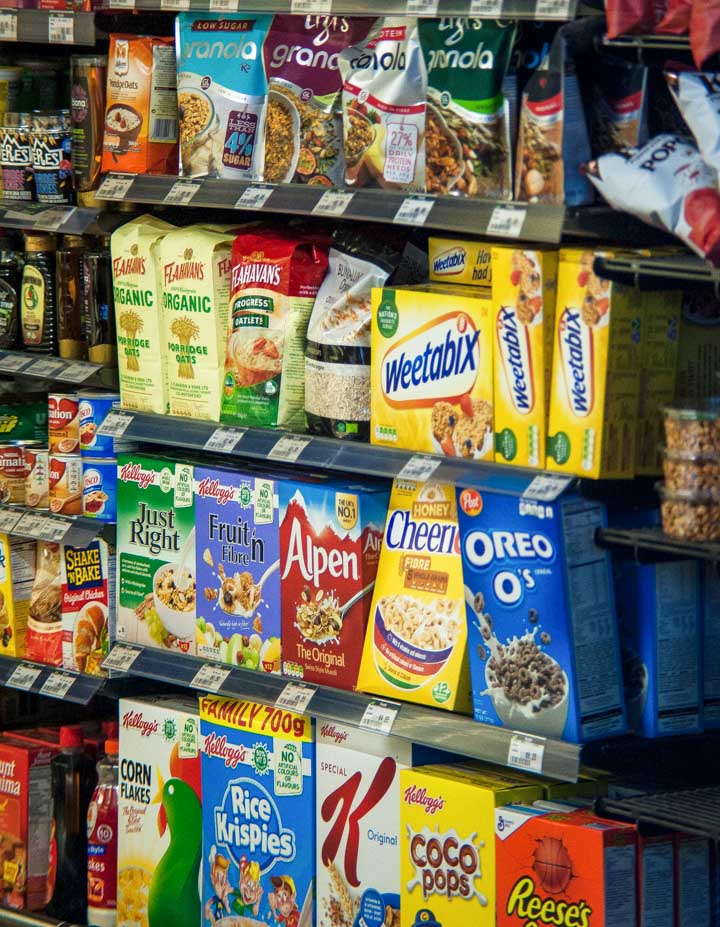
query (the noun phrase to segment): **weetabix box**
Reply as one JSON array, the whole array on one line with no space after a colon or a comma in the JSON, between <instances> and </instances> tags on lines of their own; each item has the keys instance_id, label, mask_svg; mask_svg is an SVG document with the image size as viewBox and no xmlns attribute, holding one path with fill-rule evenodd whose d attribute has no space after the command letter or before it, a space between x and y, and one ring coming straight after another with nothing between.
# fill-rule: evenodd
<instances>
[{"instance_id":1,"label":"weetabix box","mask_svg":"<svg viewBox=\"0 0 720 927\"><path fill-rule=\"evenodd\" d=\"M493 270L492 245L470 240L429 237L428 245L429 279L434 282L489 287L493 284Z\"/></svg>"},{"instance_id":2,"label":"weetabix box","mask_svg":"<svg viewBox=\"0 0 720 927\"><path fill-rule=\"evenodd\" d=\"M115 552L103 539L95 539L84 547L62 546L61 551L61 598L63 666L67 669L95 675L107 675L101 666L115 633L116 587L116 567Z\"/></svg>"}]
</instances>

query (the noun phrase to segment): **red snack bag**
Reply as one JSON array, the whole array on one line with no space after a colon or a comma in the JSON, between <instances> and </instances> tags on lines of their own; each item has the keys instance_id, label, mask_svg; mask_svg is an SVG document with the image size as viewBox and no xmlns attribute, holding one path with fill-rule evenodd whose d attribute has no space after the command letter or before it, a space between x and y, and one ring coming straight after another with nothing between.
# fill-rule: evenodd
<instances>
[{"instance_id":1,"label":"red snack bag","mask_svg":"<svg viewBox=\"0 0 720 927\"><path fill-rule=\"evenodd\" d=\"M704 63L712 56L720 53L720 0L694 0L690 20L690 38L691 48L696 66L701 69Z\"/></svg>"},{"instance_id":2,"label":"red snack bag","mask_svg":"<svg viewBox=\"0 0 720 927\"><path fill-rule=\"evenodd\" d=\"M626 211L646 222L675 234L697 254L720 267L720 194L717 190L717 174L705 164L696 147L684 139L670 135L659 135L639 149L604 155L586 167L589 179L613 208Z\"/></svg>"},{"instance_id":3,"label":"red snack bag","mask_svg":"<svg viewBox=\"0 0 720 927\"><path fill-rule=\"evenodd\" d=\"M612 39L624 34L631 34L652 32L657 24L663 18L668 0L606 0L606 15L608 36Z\"/></svg>"},{"instance_id":4,"label":"red snack bag","mask_svg":"<svg viewBox=\"0 0 720 927\"><path fill-rule=\"evenodd\" d=\"M658 24L655 31L662 34L681 35L687 34L690 28L690 22L693 0L668 0L666 12L662 19Z\"/></svg>"}]
</instances>

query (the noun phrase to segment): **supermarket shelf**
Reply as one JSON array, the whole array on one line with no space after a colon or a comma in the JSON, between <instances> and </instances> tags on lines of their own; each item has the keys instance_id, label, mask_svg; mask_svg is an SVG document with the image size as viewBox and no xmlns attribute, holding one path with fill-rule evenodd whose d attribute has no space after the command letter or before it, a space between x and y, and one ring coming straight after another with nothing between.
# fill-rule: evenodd
<instances>
[{"instance_id":1,"label":"supermarket shelf","mask_svg":"<svg viewBox=\"0 0 720 927\"><path fill-rule=\"evenodd\" d=\"M69 386L101 386L107 388L117 388L117 373L115 369L84 361L79 361L41 355L30 354L26 352L0 350L0 376L19 377L30 380L63 383Z\"/></svg>"},{"instance_id":2,"label":"supermarket shelf","mask_svg":"<svg viewBox=\"0 0 720 927\"><path fill-rule=\"evenodd\" d=\"M602 798L599 802L599 812L625 817L637 821L695 834L715 840L720 840L720 785L711 788L677 790L653 793L630 798L616 799Z\"/></svg>"},{"instance_id":3,"label":"supermarket shelf","mask_svg":"<svg viewBox=\"0 0 720 927\"><path fill-rule=\"evenodd\" d=\"M97 235L109 233L115 225L127 220L127 216L112 215L101 209L89 209L71 206L48 206L43 204L3 202L0 199L0 226L12 229L55 232L63 234L84 235Z\"/></svg>"},{"instance_id":4,"label":"supermarket shelf","mask_svg":"<svg viewBox=\"0 0 720 927\"><path fill-rule=\"evenodd\" d=\"M602 43L604 47L617 51L631 51L640 55L644 52L648 51L655 54L659 52L667 54L690 51L689 36L659 35L626 35L611 39L605 36Z\"/></svg>"},{"instance_id":5,"label":"supermarket shelf","mask_svg":"<svg viewBox=\"0 0 720 927\"><path fill-rule=\"evenodd\" d=\"M93 676L12 657L0 656L0 685L84 705L88 704L104 685L106 681L105 677Z\"/></svg>"},{"instance_id":6,"label":"supermarket shelf","mask_svg":"<svg viewBox=\"0 0 720 927\"><path fill-rule=\"evenodd\" d=\"M667 536L659 528L633 529L602 528L597 531L596 540L600 546L629 553L639 562L653 562L670 559L700 559L712 561L720 564L720 543L689 541L684 541Z\"/></svg>"},{"instance_id":7,"label":"supermarket shelf","mask_svg":"<svg viewBox=\"0 0 720 927\"><path fill-rule=\"evenodd\" d=\"M71 923L50 918L40 914L22 911L9 910L10 909L0 909L0 927L80 927Z\"/></svg>"},{"instance_id":8,"label":"supermarket shelf","mask_svg":"<svg viewBox=\"0 0 720 927\"><path fill-rule=\"evenodd\" d=\"M95 13L90 13L23 9L19 10L2 10L0 12L0 42L12 42L50 44L81 45L95 46L96 40Z\"/></svg>"},{"instance_id":9,"label":"supermarket shelf","mask_svg":"<svg viewBox=\"0 0 720 927\"><path fill-rule=\"evenodd\" d=\"M115 525L102 522L89 518L64 516L15 505L0 505L0 531L13 536L67 544L73 546L85 546L98 536L114 543L115 537Z\"/></svg>"},{"instance_id":10,"label":"supermarket shelf","mask_svg":"<svg viewBox=\"0 0 720 927\"><path fill-rule=\"evenodd\" d=\"M526 751L538 760L535 771L562 780L577 781L581 746L539 737L529 737L507 729L480 724L467 717L411 704L388 701L358 692L351 692L320 686L306 686L280 676L207 662L199 658L176 654L163 650L116 643L105 665L124 670L130 675L205 691L211 690L227 696L249 698L271 706L282 704L291 695L286 689L300 686L312 692L305 712L317 718L372 729L378 729L366 722L369 705L390 706L398 711L393 720L383 731L405 739L502 765L528 769L528 764L513 759Z\"/></svg>"},{"instance_id":11,"label":"supermarket shelf","mask_svg":"<svg viewBox=\"0 0 720 927\"><path fill-rule=\"evenodd\" d=\"M681 285L712 285L716 288L720 287L720 268L716 268L688 252L687 254L672 254L650 257L627 255L612 257L596 257L594 263L595 273L602 277L622 283L647 289L676 289Z\"/></svg>"}]
</instances>

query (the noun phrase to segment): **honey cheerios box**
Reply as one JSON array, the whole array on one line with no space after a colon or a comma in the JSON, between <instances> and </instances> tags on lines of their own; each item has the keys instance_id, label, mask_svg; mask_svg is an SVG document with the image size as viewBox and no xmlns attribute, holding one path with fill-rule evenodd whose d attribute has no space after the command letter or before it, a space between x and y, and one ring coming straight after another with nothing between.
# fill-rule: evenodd
<instances>
[{"instance_id":1,"label":"honey cheerios box","mask_svg":"<svg viewBox=\"0 0 720 927\"><path fill-rule=\"evenodd\" d=\"M491 302L488 292L463 287L444 287L426 284L416 288L379 288L372 291L371 362L371 443L472 459L494 459L493 388L493 344Z\"/></svg>"}]
</instances>

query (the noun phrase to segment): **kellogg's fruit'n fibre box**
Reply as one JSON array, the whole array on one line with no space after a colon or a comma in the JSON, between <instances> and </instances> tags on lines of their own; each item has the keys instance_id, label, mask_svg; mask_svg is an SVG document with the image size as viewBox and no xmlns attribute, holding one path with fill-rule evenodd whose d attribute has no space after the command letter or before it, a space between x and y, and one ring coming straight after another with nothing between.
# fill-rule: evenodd
<instances>
[{"instance_id":1,"label":"kellogg's fruit'n fibre box","mask_svg":"<svg viewBox=\"0 0 720 927\"><path fill-rule=\"evenodd\" d=\"M36 564L36 543L32 541L22 540L0 533L0 654L21 658L25 652L25 637Z\"/></svg>"},{"instance_id":2,"label":"kellogg's fruit'n fibre box","mask_svg":"<svg viewBox=\"0 0 720 927\"><path fill-rule=\"evenodd\" d=\"M211 696L200 698L203 794L203 925L226 917L231 924L275 924L287 927L311 927L314 923L315 829L315 760L314 725L310 718L270 706L243 700Z\"/></svg>"},{"instance_id":3,"label":"kellogg's fruit'n fibre box","mask_svg":"<svg viewBox=\"0 0 720 927\"><path fill-rule=\"evenodd\" d=\"M169 925L196 927L201 923L199 880L202 849L201 768L197 702L194 698L156 697L150 699L121 699L119 706L119 743L117 921L118 927Z\"/></svg>"},{"instance_id":4,"label":"kellogg's fruit'n fibre box","mask_svg":"<svg viewBox=\"0 0 720 927\"><path fill-rule=\"evenodd\" d=\"M107 675L101 665L115 636L116 614L116 561L114 548L110 548L106 541L98 538L83 547L62 546L61 551L61 601L63 666L67 669L95 675Z\"/></svg>"},{"instance_id":5,"label":"kellogg's fruit'n fibre box","mask_svg":"<svg viewBox=\"0 0 720 927\"><path fill-rule=\"evenodd\" d=\"M558 251L520 250L504 247L493 247L493 307L495 336L494 379L495 414L495 461L502 463L509 462L520 466L545 468L547 426L549 410Z\"/></svg>"},{"instance_id":6,"label":"kellogg's fruit'n fibre box","mask_svg":"<svg viewBox=\"0 0 720 927\"><path fill-rule=\"evenodd\" d=\"M595 530L607 524L603 505L568 492L551 501L534 500L530 481L504 475L495 492L458 488L458 513L463 567L474 716L479 721L547 737L561 738L575 743L625 733L626 724L617 623L609 554L594 544Z\"/></svg>"},{"instance_id":7,"label":"kellogg's fruit'n fibre box","mask_svg":"<svg viewBox=\"0 0 720 927\"><path fill-rule=\"evenodd\" d=\"M493 459L494 438L493 411L493 338L490 293L468 288L423 285L417 288L372 289L371 358L371 443L472 459Z\"/></svg>"},{"instance_id":8,"label":"kellogg's fruit'n fibre box","mask_svg":"<svg viewBox=\"0 0 720 927\"><path fill-rule=\"evenodd\" d=\"M396 480L393 484L358 680L358 688L365 691L457 711L470 711L470 685L467 655L467 631L464 611L462 565L460 556L454 487L443 483Z\"/></svg>"},{"instance_id":9,"label":"kellogg's fruit'n fibre box","mask_svg":"<svg viewBox=\"0 0 720 927\"><path fill-rule=\"evenodd\" d=\"M320 482L299 482L287 479L278 481L280 504L280 538L283 674L344 689L354 689L357 681L364 637L378 565L389 496L385 486Z\"/></svg>"},{"instance_id":10,"label":"kellogg's fruit'n fibre box","mask_svg":"<svg viewBox=\"0 0 720 927\"><path fill-rule=\"evenodd\" d=\"M497 882L497 927L527 927L531 923L539 927L566 927L571 924L587 927L636 927L636 870L637 838L634 828L588 816L554 813L540 815L511 806L495 810L495 838Z\"/></svg>"},{"instance_id":11,"label":"kellogg's fruit'n fibre box","mask_svg":"<svg viewBox=\"0 0 720 927\"><path fill-rule=\"evenodd\" d=\"M459 284L490 287L493 281L492 245L470 240L439 238L430 237L428 241L429 279L434 282L449 284Z\"/></svg>"},{"instance_id":12,"label":"kellogg's fruit'n fibre box","mask_svg":"<svg viewBox=\"0 0 720 927\"><path fill-rule=\"evenodd\" d=\"M400 774L401 856L401 924L413 927L440 925L444 927L496 927L496 888L495 807L511 802L531 802L541 796L541 786L520 783L517 778L473 769L472 763L460 767L437 765L404 770Z\"/></svg>"},{"instance_id":13,"label":"kellogg's fruit'n fibre box","mask_svg":"<svg viewBox=\"0 0 720 927\"><path fill-rule=\"evenodd\" d=\"M643 306L639 291L598 277L592 270L596 253L574 249L561 249L559 258L552 381L550 402L547 468L593 478L628 478L634 475L641 350L640 339Z\"/></svg>"}]
</instances>

